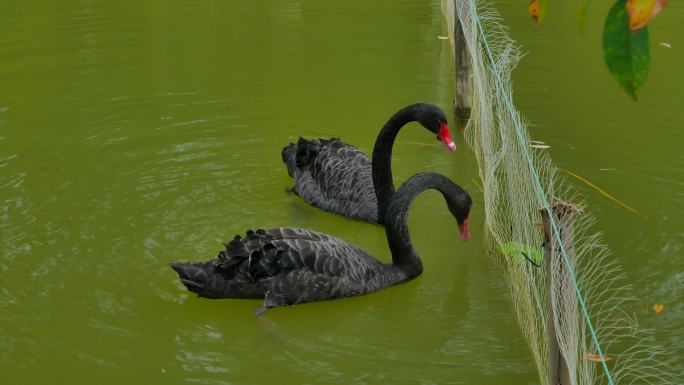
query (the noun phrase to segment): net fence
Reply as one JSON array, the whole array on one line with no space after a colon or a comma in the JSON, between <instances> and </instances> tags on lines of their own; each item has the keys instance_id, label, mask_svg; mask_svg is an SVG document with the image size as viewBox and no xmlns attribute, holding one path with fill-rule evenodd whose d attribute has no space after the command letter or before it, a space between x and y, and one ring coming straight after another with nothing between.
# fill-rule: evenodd
<instances>
[{"instance_id":1,"label":"net fence","mask_svg":"<svg viewBox=\"0 0 684 385\"><path fill-rule=\"evenodd\" d=\"M527 128L527 122L513 106L511 72L521 58L521 48L511 39L492 4L479 0L442 0L442 8L453 48L455 24L460 22L472 68L472 98L471 115L465 131L466 140L474 152L484 192L486 247L505 277L521 332L529 347L536 366L541 384L548 385L550 376L549 333L555 333L558 347L566 360L571 384L680 384L667 363L664 349L656 344L652 331L641 327L634 312L637 305L618 262L603 243L594 219L586 208L586 204L554 165L546 150L532 144ZM566 215L552 215L551 240L544 241L543 216L549 214L549 209L556 206L570 208ZM550 256L544 261L544 247L548 248ZM558 205L565 202L574 202L569 205Z\"/></svg>"}]
</instances>

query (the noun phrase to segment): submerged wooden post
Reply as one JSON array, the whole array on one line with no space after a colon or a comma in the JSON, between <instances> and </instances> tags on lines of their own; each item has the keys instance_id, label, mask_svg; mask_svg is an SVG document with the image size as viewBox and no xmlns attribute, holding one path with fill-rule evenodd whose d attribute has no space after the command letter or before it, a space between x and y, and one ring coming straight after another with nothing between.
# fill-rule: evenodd
<instances>
[{"instance_id":1,"label":"submerged wooden post","mask_svg":"<svg viewBox=\"0 0 684 385\"><path fill-rule=\"evenodd\" d=\"M551 226L549 211L545 208L541 208L544 237L544 254L546 274L548 351L549 361L549 385L573 385L570 380L575 377L571 375L568 359L560 349L559 344L560 331L555 326L577 330L578 324L576 295L568 274L567 266L560 251L560 246ZM574 240L574 213L579 210L576 206L566 203L556 203L551 206L551 210L562 244L572 268L575 266ZM577 354L577 346L570 346L567 350L572 354ZM571 362L577 362L577 357L572 357Z\"/></svg>"},{"instance_id":2,"label":"submerged wooden post","mask_svg":"<svg viewBox=\"0 0 684 385\"><path fill-rule=\"evenodd\" d=\"M453 33L454 39L455 77L455 113L456 119L461 126L465 126L470 117L472 106L473 79L472 72L472 63L468 51L466 39L463 33L462 26L457 16L458 15L454 15L454 29ZM456 1L463 1L461 0L453 0L454 4L454 10L457 9L455 5Z\"/></svg>"}]
</instances>

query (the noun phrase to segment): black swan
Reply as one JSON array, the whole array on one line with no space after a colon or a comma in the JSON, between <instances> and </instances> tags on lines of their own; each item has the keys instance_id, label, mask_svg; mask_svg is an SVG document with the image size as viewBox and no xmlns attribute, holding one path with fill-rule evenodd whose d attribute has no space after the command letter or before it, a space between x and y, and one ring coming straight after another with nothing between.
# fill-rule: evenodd
<instances>
[{"instance_id":1,"label":"black swan","mask_svg":"<svg viewBox=\"0 0 684 385\"><path fill-rule=\"evenodd\" d=\"M171 263L170 265L178 274L182 283L191 291L202 297L212 298L264 299L263 307L256 310L257 316L268 308L362 295L413 279L422 273L422 263L411 242L407 222L408 210L414 198L424 190L435 189L441 192L447 203L448 208L457 221L461 237L465 240L469 239L468 219L472 201L467 192L444 176L434 173L419 173L408 179L395 194L387 210L385 230L393 262L388 264L377 260L359 248L340 239L321 233L299 228L276 228L267 230L247 231L245 239L238 235L224 247L216 259L197 263Z\"/></svg>"},{"instance_id":2,"label":"black swan","mask_svg":"<svg viewBox=\"0 0 684 385\"><path fill-rule=\"evenodd\" d=\"M434 134L452 151L456 148L447 125L446 117L439 107L430 104L418 103L403 108L391 117L378 134L373 151L372 161L360 150L335 138L329 140L311 141L300 138L297 144L291 143L282 150L282 158L287 167L288 173L294 180L294 186L287 190L295 193L312 206L349 218L383 225L385 210L394 191L391 168L392 147L399 130L410 121L417 121Z\"/></svg>"}]
</instances>

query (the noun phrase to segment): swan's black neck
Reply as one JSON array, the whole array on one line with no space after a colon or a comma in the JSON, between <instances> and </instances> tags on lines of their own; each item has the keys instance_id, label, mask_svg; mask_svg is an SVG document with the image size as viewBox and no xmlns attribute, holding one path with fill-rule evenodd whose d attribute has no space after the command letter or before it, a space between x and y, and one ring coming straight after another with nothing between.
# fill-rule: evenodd
<instances>
[{"instance_id":1,"label":"swan's black neck","mask_svg":"<svg viewBox=\"0 0 684 385\"><path fill-rule=\"evenodd\" d=\"M422 263L412 244L408 228L408 211L414 199L422 192L428 189L436 189L444 196L452 212L464 210L466 217L470 207L470 197L463 189L444 176L434 173L419 173L408 179L395 194L387 208L385 227L388 242L392 255L393 264L397 266L406 273L409 279L422 273Z\"/></svg>"},{"instance_id":2,"label":"swan's black neck","mask_svg":"<svg viewBox=\"0 0 684 385\"><path fill-rule=\"evenodd\" d=\"M378 223L385 224L385 213L390 200L395 191L392 176L391 166L392 148L397 135L400 129L409 122L416 120L416 112L419 107L418 103L404 108L391 117L383 127L377 137L374 147L372 157L372 175L374 187L378 203Z\"/></svg>"}]
</instances>

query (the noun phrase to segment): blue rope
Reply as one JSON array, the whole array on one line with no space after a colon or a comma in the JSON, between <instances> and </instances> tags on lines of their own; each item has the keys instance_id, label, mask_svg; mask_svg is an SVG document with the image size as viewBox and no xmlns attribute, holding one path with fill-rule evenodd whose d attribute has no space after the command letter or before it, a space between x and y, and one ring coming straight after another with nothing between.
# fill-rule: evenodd
<instances>
[{"instance_id":1,"label":"blue rope","mask_svg":"<svg viewBox=\"0 0 684 385\"><path fill-rule=\"evenodd\" d=\"M614 383L601 348L582 295L574 273L568 258L557 226L548 201L546 197L538 174L534 166L534 162L528 150L519 125L512 102L511 97L505 99L510 115L514 122L515 131L528 162L529 167L534 177L535 186L547 212L553 232L559 244L563 260L566 265L568 273L576 293L591 334L593 342L597 350L607 378L610 385L614 385ZM504 87L500 76L495 66L493 56L488 44L485 33L476 10L475 0L470 0L475 18L485 49L498 85L503 95L504 93Z\"/></svg>"}]
</instances>

